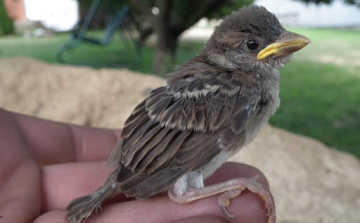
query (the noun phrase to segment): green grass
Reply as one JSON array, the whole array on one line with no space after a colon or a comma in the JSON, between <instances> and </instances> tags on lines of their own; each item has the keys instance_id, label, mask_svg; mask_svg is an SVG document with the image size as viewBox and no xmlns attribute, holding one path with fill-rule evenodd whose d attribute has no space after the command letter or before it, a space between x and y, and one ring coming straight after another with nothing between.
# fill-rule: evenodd
<instances>
[{"instance_id":1,"label":"green grass","mask_svg":"<svg viewBox=\"0 0 360 223\"><path fill-rule=\"evenodd\" d=\"M125 51L123 42L116 36L109 46L100 46L88 44L82 44L73 50L65 51L64 58L66 62L77 64L93 64L97 68L105 67L107 61L120 61L125 63L125 66L135 71L151 74L152 70L152 62L155 51L154 46L149 46L143 49L141 62L135 66L127 66L137 55L131 50ZM56 51L69 40L69 34L64 33L48 38L29 38L27 39L20 36L7 36L0 38L0 58L6 58L22 56L36 58L51 63L58 63L56 59ZM191 58L197 54L203 46L203 43L194 42L196 43L183 43L181 44L177 54L177 64L180 64ZM102 32L96 31L91 33L91 37L101 37ZM122 67L121 63L118 67Z\"/></svg>"},{"instance_id":2,"label":"green grass","mask_svg":"<svg viewBox=\"0 0 360 223\"><path fill-rule=\"evenodd\" d=\"M294 31L306 36L313 42L300 52L296 54L296 59L304 61L309 61L332 64L333 64L353 69L355 65L358 69L360 66L360 31L344 30L322 29L291 29L289 30Z\"/></svg>"},{"instance_id":3,"label":"green grass","mask_svg":"<svg viewBox=\"0 0 360 223\"><path fill-rule=\"evenodd\" d=\"M282 77L280 91L281 105L278 111L270 120L271 124L289 131L318 139L328 145L338 149L352 153L360 158L360 40L360 32L352 31L324 29L292 29L310 38L312 43L300 52L296 53L292 61L281 71ZM18 56L27 56L40 59L52 63L56 63L55 52L68 38L68 34L61 34L51 38L37 39L24 39L20 37L12 37L0 38L0 58ZM131 54L118 51L124 46L116 38L114 43L106 48L84 45L66 55L67 60L73 62L103 62L120 58L125 60ZM181 64L197 54L204 44L198 42L190 43L181 43L177 56L177 64ZM146 47L143 51L143 59L140 64L129 68L133 70L145 73L151 73L152 61L155 50L154 47ZM94 35L101 35L97 31Z\"/></svg>"},{"instance_id":4,"label":"green grass","mask_svg":"<svg viewBox=\"0 0 360 223\"><path fill-rule=\"evenodd\" d=\"M360 125L360 77L344 68L328 64L321 64L294 60L287 65L282 71L282 77L280 91L281 105L277 113L270 119L270 123L281 128L300 134L309 136L318 139L328 145L344 151L351 152L360 158L360 139L359 135Z\"/></svg>"},{"instance_id":5,"label":"green grass","mask_svg":"<svg viewBox=\"0 0 360 223\"><path fill-rule=\"evenodd\" d=\"M43 60L52 63L57 63L56 57L56 53L60 46L61 46L67 42L69 38L69 34L63 33L50 38L31 38L25 39L19 36L9 36L0 38L0 58L20 56L27 56ZM72 63L84 63L88 64L95 63L107 63L110 61L118 61L121 57L124 63L129 62L137 55L131 51L124 51L124 44L121 42L119 37L115 37L111 45L102 46L87 44L82 44L73 50L65 51L64 56L65 61ZM102 32L91 32L91 37L101 38Z\"/></svg>"},{"instance_id":6,"label":"green grass","mask_svg":"<svg viewBox=\"0 0 360 223\"><path fill-rule=\"evenodd\" d=\"M294 29L293 31L304 35L311 39L312 43L301 51L296 53L292 61L281 71L282 77L280 91L281 105L277 113L271 118L270 123L281 128L297 133L318 139L328 145L338 149L352 153L360 158L360 43L360 32L348 30L318 29Z\"/></svg>"}]
</instances>

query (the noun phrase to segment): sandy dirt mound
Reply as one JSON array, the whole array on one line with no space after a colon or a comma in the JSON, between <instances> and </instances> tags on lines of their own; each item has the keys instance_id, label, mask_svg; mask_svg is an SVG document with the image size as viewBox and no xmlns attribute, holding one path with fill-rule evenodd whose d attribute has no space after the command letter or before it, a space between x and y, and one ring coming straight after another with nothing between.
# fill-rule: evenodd
<instances>
[{"instance_id":1,"label":"sandy dirt mound","mask_svg":"<svg viewBox=\"0 0 360 223\"><path fill-rule=\"evenodd\" d=\"M264 172L270 182L277 206L278 222L287 223L313 222L342 223L360 223L360 165L358 160L352 156L326 147L317 141L301 136L295 135L279 129L267 126L253 143L232 158L233 160L250 164L255 166ZM0 107L13 111L64 122L101 127L120 128L125 120L132 110L147 94L151 89L165 84L165 80L151 76L147 76L124 70L103 69L99 70L81 67L51 65L30 59L22 58L0 60Z\"/></svg>"},{"instance_id":2,"label":"sandy dirt mound","mask_svg":"<svg viewBox=\"0 0 360 223\"><path fill-rule=\"evenodd\" d=\"M99 70L83 67L77 67L45 64L34 60L22 58L16 59L8 59L0 61L0 106L9 110L33 115L39 117L82 125L113 128L120 128L135 106L154 88L165 84L165 80L152 76L146 76L125 70L119 70L103 69Z\"/></svg>"}]
</instances>

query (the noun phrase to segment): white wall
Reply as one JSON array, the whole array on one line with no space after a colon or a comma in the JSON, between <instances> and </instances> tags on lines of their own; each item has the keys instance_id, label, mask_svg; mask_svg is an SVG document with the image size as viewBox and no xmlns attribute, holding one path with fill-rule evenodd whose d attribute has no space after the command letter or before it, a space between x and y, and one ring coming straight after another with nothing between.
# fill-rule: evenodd
<instances>
[{"instance_id":1,"label":"white wall","mask_svg":"<svg viewBox=\"0 0 360 223\"><path fill-rule=\"evenodd\" d=\"M285 25L295 26L312 27L333 27L356 26L360 27L360 8L353 5L349 5L343 4L341 0L335 0L333 4L329 5L323 4L317 5L313 3L307 4L301 2L290 0L256 0L255 3L257 5L261 5L265 7L270 11L277 15L282 23Z\"/></svg>"}]
</instances>

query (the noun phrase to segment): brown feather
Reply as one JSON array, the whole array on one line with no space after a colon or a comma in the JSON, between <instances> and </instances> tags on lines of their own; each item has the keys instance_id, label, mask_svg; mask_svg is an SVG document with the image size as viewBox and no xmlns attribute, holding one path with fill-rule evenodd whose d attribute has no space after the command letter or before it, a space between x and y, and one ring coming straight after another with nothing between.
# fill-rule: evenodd
<instances>
[{"instance_id":1,"label":"brown feather","mask_svg":"<svg viewBox=\"0 0 360 223\"><path fill-rule=\"evenodd\" d=\"M163 128L159 125L156 124L147 129L144 135L138 140L136 144L132 144L131 148L132 149L128 151L124 157L124 159L129 160L129 163L124 163L124 165L132 170L134 170L137 164L146 153L153 148L154 144L156 145L159 140L161 140L161 136L160 138L156 138L157 135L162 133Z\"/></svg>"},{"instance_id":2,"label":"brown feather","mask_svg":"<svg viewBox=\"0 0 360 223\"><path fill-rule=\"evenodd\" d=\"M155 179L163 177L169 173L162 169L169 164L168 168L178 168L184 170L194 170L204 165L220 153L221 148L234 148L238 141L244 144L246 137L241 135L248 122L250 116L254 115L250 108L255 102L259 92L239 83L227 73L223 72L221 80L218 76L210 77L210 72L204 76L188 76L173 82L167 87L159 88L152 91L142 108L138 110L137 118L141 121L131 120L130 125L125 127L135 127L124 141L122 147L123 152L122 163L129 169L134 172L132 177L128 178L123 188L129 196L146 197L153 193L146 187L155 188L160 185ZM221 136L221 147L218 141ZM140 114L141 109L147 111ZM223 134L226 127L227 135ZM221 82L223 78L227 82Z\"/></svg>"},{"instance_id":3,"label":"brown feather","mask_svg":"<svg viewBox=\"0 0 360 223\"><path fill-rule=\"evenodd\" d=\"M129 116L124 125L125 125L125 126L130 124L131 122L132 124L132 121L137 119L141 114L145 112L144 106L145 107L146 100L144 100L139 104L137 105L130 116Z\"/></svg>"},{"instance_id":4,"label":"brown feather","mask_svg":"<svg viewBox=\"0 0 360 223\"><path fill-rule=\"evenodd\" d=\"M177 179L183 174L185 173L185 170L183 169L171 167L171 164L168 164L157 170L157 171L150 174L142 174L141 177L132 182L125 185L120 188L128 196L134 197L138 199L145 199L154 195L168 190L169 186L173 184L173 182Z\"/></svg>"},{"instance_id":5,"label":"brown feather","mask_svg":"<svg viewBox=\"0 0 360 223\"><path fill-rule=\"evenodd\" d=\"M211 123L209 127L211 129L219 129L224 122L228 119L229 119L228 115L230 112L229 113L230 107L220 106L220 100L217 101L215 101L216 103L214 107L213 113L214 118L213 118Z\"/></svg>"},{"instance_id":6,"label":"brown feather","mask_svg":"<svg viewBox=\"0 0 360 223\"><path fill-rule=\"evenodd\" d=\"M124 136L123 141L123 143L121 149L122 149L123 157L128 153L132 146L136 144L142 137L146 132L146 130L150 128L154 123L154 121L153 120L149 120L147 116L147 122L144 122L143 125L139 126L135 129L133 130L131 135L126 138ZM126 129L125 127L124 130Z\"/></svg>"},{"instance_id":7,"label":"brown feather","mask_svg":"<svg viewBox=\"0 0 360 223\"><path fill-rule=\"evenodd\" d=\"M239 134L244 130L248 122L248 120L249 114L247 110L244 110L236 116L231 124L231 129L234 133Z\"/></svg>"},{"instance_id":8,"label":"brown feather","mask_svg":"<svg viewBox=\"0 0 360 223\"><path fill-rule=\"evenodd\" d=\"M162 99L157 102L153 104L151 105L153 106L148 107L149 115L152 116L162 116L163 114L174 99L173 97L168 95L169 96L164 96Z\"/></svg>"},{"instance_id":9,"label":"brown feather","mask_svg":"<svg viewBox=\"0 0 360 223\"><path fill-rule=\"evenodd\" d=\"M211 138L211 136L207 134L203 134L201 137L205 138L206 140L199 140L205 142L200 144L199 144L191 149L189 150L183 151L185 150L180 150L175 154L176 165L182 166L181 164L185 163L188 161L193 159L194 158L198 159L201 157L197 156L202 152L200 151L209 151L209 146L210 148L212 147L211 145L215 143L216 139L217 138Z\"/></svg>"},{"instance_id":10,"label":"brown feather","mask_svg":"<svg viewBox=\"0 0 360 223\"><path fill-rule=\"evenodd\" d=\"M121 133L121 137L123 138L127 138L131 135L132 135L134 131L143 125L146 124L149 119L148 115L145 112L141 114L143 115L137 117L137 119L133 120L130 124L125 126Z\"/></svg>"},{"instance_id":11,"label":"brown feather","mask_svg":"<svg viewBox=\"0 0 360 223\"><path fill-rule=\"evenodd\" d=\"M232 82L233 78L233 75L229 72L222 72L221 74L216 77L219 82L222 83L228 83Z\"/></svg>"},{"instance_id":12,"label":"brown feather","mask_svg":"<svg viewBox=\"0 0 360 223\"><path fill-rule=\"evenodd\" d=\"M161 122L165 124L167 127L174 128L176 125L176 117L174 121L173 119L176 113L178 113L177 110L178 110L181 103L181 101L179 100L173 100L173 102L166 110L160 118Z\"/></svg>"},{"instance_id":13,"label":"brown feather","mask_svg":"<svg viewBox=\"0 0 360 223\"><path fill-rule=\"evenodd\" d=\"M195 107L194 100L195 99L190 99L190 98L186 100L182 103L184 110L185 113L183 118L184 122L185 120L187 121L186 126L187 129L193 129L192 123L195 118L195 112L194 105Z\"/></svg>"},{"instance_id":14,"label":"brown feather","mask_svg":"<svg viewBox=\"0 0 360 223\"><path fill-rule=\"evenodd\" d=\"M156 149L161 142L166 138L167 134L171 129L162 127L160 131L155 135L152 138L150 142L149 142L140 149L137 152L131 163L132 169L136 169L138 171L142 171L140 167L139 169L139 165L140 161L142 164L144 160L150 153L156 153Z\"/></svg>"},{"instance_id":15,"label":"brown feather","mask_svg":"<svg viewBox=\"0 0 360 223\"><path fill-rule=\"evenodd\" d=\"M222 85L221 81L220 83L216 76L205 80L203 80L204 84L204 86L208 85L209 86L220 86Z\"/></svg>"},{"instance_id":16,"label":"brown feather","mask_svg":"<svg viewBox=\"0 0 360 223\"><path fill-rule=\"evenodd\" d=\"M136 111L133 111L133 112L126 121L124 125L124 126L128 126L132 124L137 121L138 121L138 119L147 111L143 108L145 107L140 107L142 108ZM128 134L127 132L126 134Z\"/></svg>"},{"instance_id":17,"label":"brown feather","mask_svg":"<svg viewBox=\"0 0 360 223\"><path fill-rule=\"evenodd\" d=\"M120 162L122 155L122 149L123 139L120 139L115 146L107 162L109 166L118 167L121 165Z\"/></svg>"},{"instance_id":18,"label":"brown feather","mask_svg":"<svg viewBox=\"0 0 360 223\"><path fill-rule=\"evenodd\" d=\"M168 85L170 91L173 92L180 93L184 93L184 92L189 84L190 83L195 79L193 77L189 77L189 78L184 79L171 84L169 84L169 87Z\"/></svg>"},{"instance_id":19,"label":"brown feather","mask_svg":"<svg viewBox=\"0 0 360 223\"><path fill-rule=\"evenodd\" d=\"M151 107L156 103L162 99L164 97L168 96L168 93L167 93L163 91L162 91L158 94L152 93L148 98L146 101L146 103L145 107L147 108ZM163 88L159 88L160 90L164 90L167 88L161 87ZM158 92L157 90L156 92Z\"/></svg>"},{"instance_id":20,"label":"brown feather","mask_svg":"<svg viewBox=\"0 0 360 223\"><path fill-rule=\"evenodd\" d=\"M148 153L146 155L141 161L138 165L137 168L138 171L143 171L150 172L157 168L157 167L162 165L165 161L161 162L160 159L154 160L158 155L162 154L165 149L165 145L160 143ZM170 151L174 151L171 153L175 154L180 147L182 143L190 133L190 131L186 131L184 132L178 132L171 140L166 146L166 148ZM153 164L152 168L148 168L148 166L152 164L152 162L156 162L157 166ZM172 157L172 154L170 154L169 157Z\"/></svg>"},{"instance_id":21,"label":"brown feather","mask_svg":"<svg viewBox=\"0 0 360 223\"><path fill-rule=\"evenodd\" d=\"M199 90L203 89L203 81L205 80L201 79L195 79L195 80L189 83L186 89L187 92L192 92L199 91Z\"/></svg>"},{"instance_id":22,"label":"brown feather","mask_svg":"<svg viewBox=\"0 0 360 223\"><path fill-rule=\"evenodd\" d=\"M221 151L218 144L217 143L213 143L211 146L207 147L207 150L201 150L199 154L181 165L182 168L187 169L194 171L199 169L207 163L209 162L221 152ZM193 164L196 163L196 165Z\"/></svg>"},{"instance_id":23,"label":"brown feather","mask_svg":"<svg viewBox=\"0 0 360 223\"><path fill-rule=\"evenodd\" d=\"M180 148L175 148L168 146L173 137L178 133L178 131L173 129L171 129L162 140L159 144L157 144L153 150L154 150L154 153L158 154L162 154L165 150L168 151L175 151L174 153ZM143 160L141 167L141 170L144 170L147 166L152 164L153 168L150 168L145 171L149 172L152 171L157 168L158 168L168 160L172 158L171 156L167 156L163 158L167 159L165 161L160 159L161 158L157 157L156 160L152 159L149 159L149 163L145 163L146 160Z\"/></svg>"}]
</instances>

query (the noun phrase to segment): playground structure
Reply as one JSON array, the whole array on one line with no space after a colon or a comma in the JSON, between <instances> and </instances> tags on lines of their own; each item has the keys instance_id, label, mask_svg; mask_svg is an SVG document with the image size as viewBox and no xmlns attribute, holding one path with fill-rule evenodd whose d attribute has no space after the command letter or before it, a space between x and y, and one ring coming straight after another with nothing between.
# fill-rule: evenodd
<instances>
[{"instance_id":1,"label":"playground structure","mask_svg":"<svg viewBox=\"0 0 360 223\"><path fill-rule=\"evenodd\" d=\"M95 67L105 66L116 67L121 67L135 65L141 61L142 57L142 52L138 37L139 29L134 16L131 12L130 7L126 5L122 6L119 10L115 10L112 6L113 0L94 0L83 22L80 22L72 32L68 41L57 50L56 57L57 61L61 63L90 66ZM89 44L104 47L110 45L112 42L115 34L119 34L123 47L120 51L121 54L126 56L126 60L122 60L121 58L117 58L112 61L108 61L104 63L97 63L87 62L75 63L65 59L64 54L69 53L83 44ZM91 37L87 36L90 27L100 8L106 10L106 20L105 29L101 38ZM134 55L133 58L128 58L128 55Z\"/></svg>"}]
</instances>

